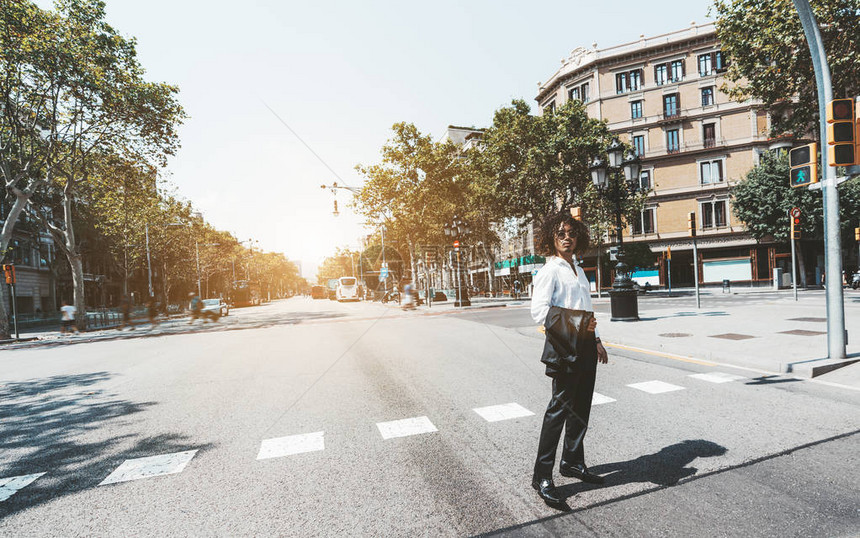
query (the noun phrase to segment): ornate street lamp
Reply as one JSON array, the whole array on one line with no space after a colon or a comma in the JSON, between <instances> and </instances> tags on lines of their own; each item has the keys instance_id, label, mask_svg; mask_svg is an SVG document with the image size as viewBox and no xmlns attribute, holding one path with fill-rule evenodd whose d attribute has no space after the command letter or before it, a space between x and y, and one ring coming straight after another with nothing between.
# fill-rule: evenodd
<instances>
[{"instance_id":1,"label":"ornate street lamp","mask_svg":"<svg viewBox=\"0 0 860 538\"><path fill-rule=\"evenodd\" d=\"M595 158L589 168L592 181L602 196L607 197L615 203L615 213L616 235L618 243L616 274L610 294L612 321L638 321L638 300L636 291L627 266L624 262L621 202L628 196L637 192L639 188L639 177L641 170L641 164L637 155L629 152L625 155L624 146L615 138L607 149L608 164L599 158ZM615 177L616 181L610 183L610 177ZM620 181L622 172L624 181Z\"/></svg>"},{"instance_id":2,"label":"ornate street lamp","mask_svg":"<svg viewBox=\"0 0 860 538\"><path fill-rule=\"evenodd\" d=\"M470 306L471 302L468 296L468 290L463 288L462 284L460 254L460 246L459 237L467 235L472 231L469 224L455 215L452 220L444 225L444 231L445 235L453 239L454 250L456 255L456 264L455 268L456 278L456 299L454 305L455 307L466 306Z\"/></svg>"}]
</instances>

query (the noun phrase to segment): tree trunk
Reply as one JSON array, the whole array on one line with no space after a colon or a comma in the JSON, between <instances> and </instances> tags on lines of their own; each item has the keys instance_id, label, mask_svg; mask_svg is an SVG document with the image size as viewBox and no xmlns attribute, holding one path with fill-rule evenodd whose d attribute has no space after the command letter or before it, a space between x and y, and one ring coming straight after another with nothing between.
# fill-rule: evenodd
<instances>
[{"instance_id":1,"label":"tree trunk","mask_svg":"<svg viewBox=\"0 0 860 538\"><path fill-rule=\"evenodd\" d=\"M84 290L84 280L82 262L82 255L73 253L67 256L71 269L74 293L73 301L77 310L76 317L76 324L79 330L85 330L87 323L86 308Z\"/></svg>"},{"instance_id":2,"label":"tree trunk","mask_svg":"<svg viewBox=\"0 0 860 538\"><path fill-rule=\"evenodd\" d=\"M0 231L0 253L6 253L11 241L15 225L20 215L23 211L36 189L42 183L38 180L31 180L24 190L12 189L16 197L14 202L3 224L2 231ZM5 299L10 296L8 290L4 288L0 308L0 338L7 339L10 337L9 314L7 308L11 308L11 302L7 302Z\"/></svg>"}]
</instances>

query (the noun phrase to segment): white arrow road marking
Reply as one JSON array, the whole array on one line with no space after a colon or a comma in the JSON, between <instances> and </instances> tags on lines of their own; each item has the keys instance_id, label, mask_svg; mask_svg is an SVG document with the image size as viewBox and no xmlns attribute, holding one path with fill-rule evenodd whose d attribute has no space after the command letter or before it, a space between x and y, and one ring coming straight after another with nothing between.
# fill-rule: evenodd
<instances>
[{"instance_id":1,"label":"white arrow road marking","mask_svg":"<svg viewBox=\"0 0 860 538\"><path fill-rule=\"evenodd\" d=\"M311 433L294 435L285 437L263 440L256 460L268 459L309 452L324 450L324 431Z\"/></svg>"},{"instance_id":2,"label":"white arrow road marking","mask_svg":"<svg viewBox=\"0 0 860 538\"><path fill-rule=\"evenodd\" d=\"M656 381L651 381L632 384L626 386L643 391L650 394L657 394L680 390L684 390L684 388L676 385L654 380Z\"/></svg>"},{"instance_id":3,"label":"white arrow road marking","mask_svg":"<svg viewBox=\"0 0 860 538\"><path fill-rule=\"evenodd\" d=\"M386 422L382 422L376 424L383 438L386 439L439 431L426 416L417 417Z\"/></svg>"},{"instance_id":4,"label":"white arrow road marking","mask_svg":"<svg viewBox=\"0 0 860 538\"><path fill-rule=\"evenodd\" d=\"M44 472L35 474L16 476L17 477L0 478L0 503L6 500L17 492L45 474Z\"/></svg>"},{"instance_id":5,"label":"white arrow road marking","mask_svg":"<svg viewBox=\"0 0 860 538\"><path fill-rule=\"evenodd\" d=\"M616 399L594 392L592 399L592 405L598 405L617 401Z\"/></svg>"},{"instance_id":6,"label":"white arrow road marking","mask_svg":"<svg viewBox=\"0 0 860 538\"><path fill-rule=\"evenodd\" d=\"M180 473L196 454L197 450L186 451L127 460L98 485L105 485L151 477Z\"/></svg>"},{"instance_id":7,"label":"white arrow road marking","mask_svg":"<svg viewBox=\"0 0 860 538\"><path fill-rule=\"evenodd\" d=\"M489 422L493 422L530 416L535 414L517 403L508 403L506 404L496 405L473 409L476 413Z\"/></svg>"},{"instance_id":8,"label":"white arrow road marking","mask_svg":"<svg viewBox=\"0 0 860 538\"><path fill-rule=\"evenodd\" d=\"M742 379L746 379L742 376L720 372L712 372L708 373L694 374L689 376L689 377L713 383L724 383Z\"/></svg>"}]
</instances>

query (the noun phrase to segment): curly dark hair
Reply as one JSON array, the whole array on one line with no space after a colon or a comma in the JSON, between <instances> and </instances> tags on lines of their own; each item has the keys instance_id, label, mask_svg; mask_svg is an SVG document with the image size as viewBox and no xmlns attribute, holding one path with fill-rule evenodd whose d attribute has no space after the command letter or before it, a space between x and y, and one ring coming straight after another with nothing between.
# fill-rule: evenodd
<instances>
[{"instance_id":1,"label":"curly dark hair","mask_svg":"<svg viewBox=\"0 0 860 538\"><path fill-rule=\"evenodd\" d=\"M569 209L563 209L546 217L540 224L539 231L535 238L535 247L538 254L548 256L556 254L555 243L555 234L565 223L570 225L574 234L576 239L575 248L577 254L581 254L587 250L590 244L590 237L588 228L582 221L574 219L571 215Z\"/></svg>"}]
</instances>

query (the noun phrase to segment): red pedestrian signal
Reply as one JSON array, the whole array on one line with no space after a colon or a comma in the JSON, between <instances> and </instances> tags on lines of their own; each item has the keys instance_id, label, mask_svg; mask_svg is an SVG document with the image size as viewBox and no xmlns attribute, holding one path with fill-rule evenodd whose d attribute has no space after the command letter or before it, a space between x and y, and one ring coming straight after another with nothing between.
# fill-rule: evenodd
<instances>
[{"instance_id":1,"label":"red pedestrian signal","mask_svg":"<svg viewBox=\"0 0 860 538\"><path fill-rule=\"evenodd\" d=\"M826 118L827 122L828 165L832 167L839 166L851 166L857 163L857 156L855 150L855 128L854 105L853 99L836 99L827 104Z\"/></svg>"},{"instance_id":2,"label":"red pedestrian signal","mask_svg":"<svg viewBox=\"0 0 860 538\"><path fill-rule=\"evenodd\" d=\"M15 266L12 264L3 264L2 267L4 273L6 284L15 284L16 282Z\"/></svg>"}]
</instances>

